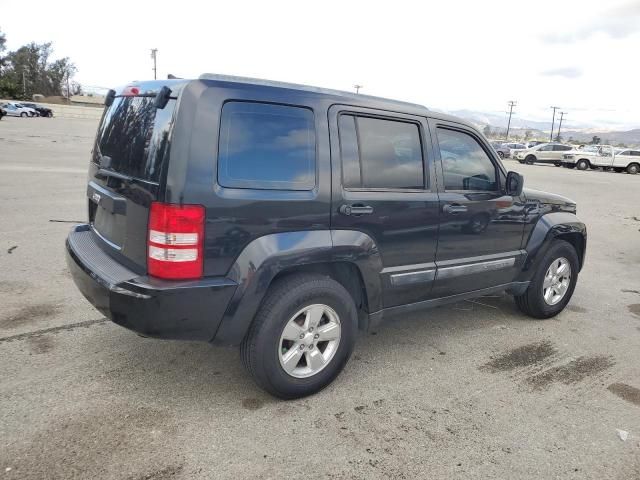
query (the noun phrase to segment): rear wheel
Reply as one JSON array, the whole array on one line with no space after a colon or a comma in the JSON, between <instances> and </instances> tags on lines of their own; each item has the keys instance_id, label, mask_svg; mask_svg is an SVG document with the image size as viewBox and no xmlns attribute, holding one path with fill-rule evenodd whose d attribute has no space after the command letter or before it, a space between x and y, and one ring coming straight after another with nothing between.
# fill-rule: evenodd
<instances>
[{"instance_id":1,"label":"rear wheel","mask_svg":"<svg viewBox=\"0 0 640 480\"><path fill-rule=\"evenodd\" d=\"M525 159L525 163L530 165L534 164L537 159L534 155L528 155Z\"/></svg>"},{"instance_id":2,"label":"rear wheel","mask_svg":"<svg viewBox=\"0 0 640 480\"><path fill-rule=\"evenodd\" d=\"M571 299L578 278L579 260L575 248L568 242L561 240L555 240L540 262L538 269L534 274L530 284L524 294L515 297L516 304L522 312L535 318L542 319L553 317L562 311Z\"/></svg>"},{"instance_id":3,"label":"rear wheel","mask_svg":"<svg viewBox=\"0 0 640 480\"><path fill-rule=\"evenodd\" d=\"M627 169L627 173L632 174L638 174L640 171L640 164L636 163L631 163L633 164L628 165Z\"/></svg>"},{"instance_id":4,"label":"rear wheel","mask_svg":"<svg viewBox=\"0 0 640 480\"><path fill-rule=\"evenodd\" d=\"M319 391L334 380L346 364L354 347L357 329L357 313L354 301L342 285L328 277L314 274L296 274L283 279L270 288L241 347L243 363L258 385L273 395L285 399L299 398Z\"/></svg>"},{"instance_id":5,"label":"rear wheel","mask_svg":"<svg viewBox=\"0 0 640 480\"><path fill-rule=\"evenodd\" d=\"M586 170L590 167L590 163L586 160L584 159L580 159L576 164L576 168L579 170Z\"/></svg>"}]
</instances>

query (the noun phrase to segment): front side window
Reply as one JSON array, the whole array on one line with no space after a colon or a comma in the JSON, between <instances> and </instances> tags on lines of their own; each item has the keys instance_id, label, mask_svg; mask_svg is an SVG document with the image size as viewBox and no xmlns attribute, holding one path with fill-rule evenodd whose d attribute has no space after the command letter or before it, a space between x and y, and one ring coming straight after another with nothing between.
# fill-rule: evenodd
<instances>
[{"instance_id":1,"label":"front side window","mask_svg":"<svg viewBox=\"0 0 640 480\"><path fill-rule=\"evenodd\" d=\"M315 185L316 140L313 112L307 108L251 102L228 102L223 106L220 131L218 169L218 182L221 186L235 188L297 190L311 190Z\"/></svg>"},{"instance_id":2,"label":"front side window","mask_svg":"<svg viewBox=\"0 0 640 480\"><path fill-rule=\"evenodd\" d=\"M475 138L466 133L439 127L437 131L437 135L444 176L445 190L456 191L494 191L498 190L496 167L487 154Z\"/></svg>"},{"instance_id":3,"label":"front side window","mask_svg":"<svg viewBox=\"0 0 640 480\"><path fill-rule=\"evenodd\" d=\"M408 122L351 115L340 115L339 120L339 131L342 162L343 184L344 188L395 189L424 189L424 167L419 128L417 124Z\"/></svg>"}]
</instances>

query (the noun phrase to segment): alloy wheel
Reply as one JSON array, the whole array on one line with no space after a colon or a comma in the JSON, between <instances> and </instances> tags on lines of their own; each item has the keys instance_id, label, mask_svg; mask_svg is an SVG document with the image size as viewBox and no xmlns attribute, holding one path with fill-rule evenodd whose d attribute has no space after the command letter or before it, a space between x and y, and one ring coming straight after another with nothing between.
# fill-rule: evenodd
<instances>
[{"instance_id":1,"label":"alloy wheel","mask_svg":"<svg viewBox=\"0 0 640 480\"><path fill-rule=\"evenodd\" d=\"M571 267L569 262L566 258L562 257L553 261L546 272L543 283L543 298L548 305L556 305L563 299L567 292L571 283Z\"/></svg>"},{"instance_id":2,"label":"alloy wheel","mask_svg":"<svg viewBox=\"0 0 640 480\"><path fill-rule=\"evenodd\" d=\"M329 364L337 351L341 334L341 326L339 317L331 307L323 304L314 304L305 307L292 316L286 324L281 335L278 347L278 354L281 366L287 374L296 378L306 378L317 374Z\"/></svg>"}]
</instances>

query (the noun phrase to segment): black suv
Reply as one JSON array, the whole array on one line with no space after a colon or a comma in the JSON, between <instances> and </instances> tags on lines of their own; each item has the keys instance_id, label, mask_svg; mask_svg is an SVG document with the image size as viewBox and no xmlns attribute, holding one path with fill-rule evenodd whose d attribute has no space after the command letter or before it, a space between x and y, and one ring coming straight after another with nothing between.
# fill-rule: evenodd
<instances>
[{"instance_id":1,"label":"black suv","mask_svg":"<svg viewBox=\"0 0 640 480\"><path fill-rule=\"evenodd\" d=\"M53 111L49 108L33 103L26 103L22 102L21 105L31 108L37 111L38 115L42 117L49 117L49 118L53 117Z\"/></svg>"},{"instance_id":2,"label":"black suv","mask_svg":"<svg viewBox=\"0 0 640 480\"><path fill-rule=\"evenodd\" d=\"M395 315L501 291L512 293L520 310L536 318L548 318L562 311L571 298L585 257L586 227L576 216L576 204L560 196L522 189L523 176L507 171L481 133L464 121L413 104L298 85L204 74L200 79L140 82L109 93L91 157L87 190L88 223L74 227L66 242L68 262L78 288L96 308L115 322L144 336L240 345L243 361L256 382L268 392L286 399L315 393L335 379L351 355L358 328L366 330Z\"/></svg>"}]
</instances>

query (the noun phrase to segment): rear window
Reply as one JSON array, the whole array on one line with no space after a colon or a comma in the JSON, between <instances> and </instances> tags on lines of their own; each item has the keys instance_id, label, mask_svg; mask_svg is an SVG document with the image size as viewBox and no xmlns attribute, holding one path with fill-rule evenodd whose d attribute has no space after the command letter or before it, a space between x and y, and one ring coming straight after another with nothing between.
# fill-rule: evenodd
<instances>
[{"instance_id":1,"label":"rear window","mask_svg":"<svg viewBox=\"0 0 640 480\"><path fill-rule=\"evenodd\" d=\"M93 160L100 165L101 155L111 158L109 169L122 174L148 181L159 182L164 159L169 145L169 130L173 111L175 107L175 100L170 100L164 109L156 109L154 102L154 97L116 97L111 106L107 107L97 134Z\"/></svg>"},{"instance_id":2,"label":"rear window","mask_svg":"<svg viewBox=\"0 0 640 480\"><path fill-rule=\"evenodd\" d=\"M306 108L272 104L248 102L228 102L223 106L220 131L218 169L218 182L222 187L237 188L292 190L311 190L315 185L315 162L316 156L314 116L312 111Z\"/></svg>"}]
</instances>

